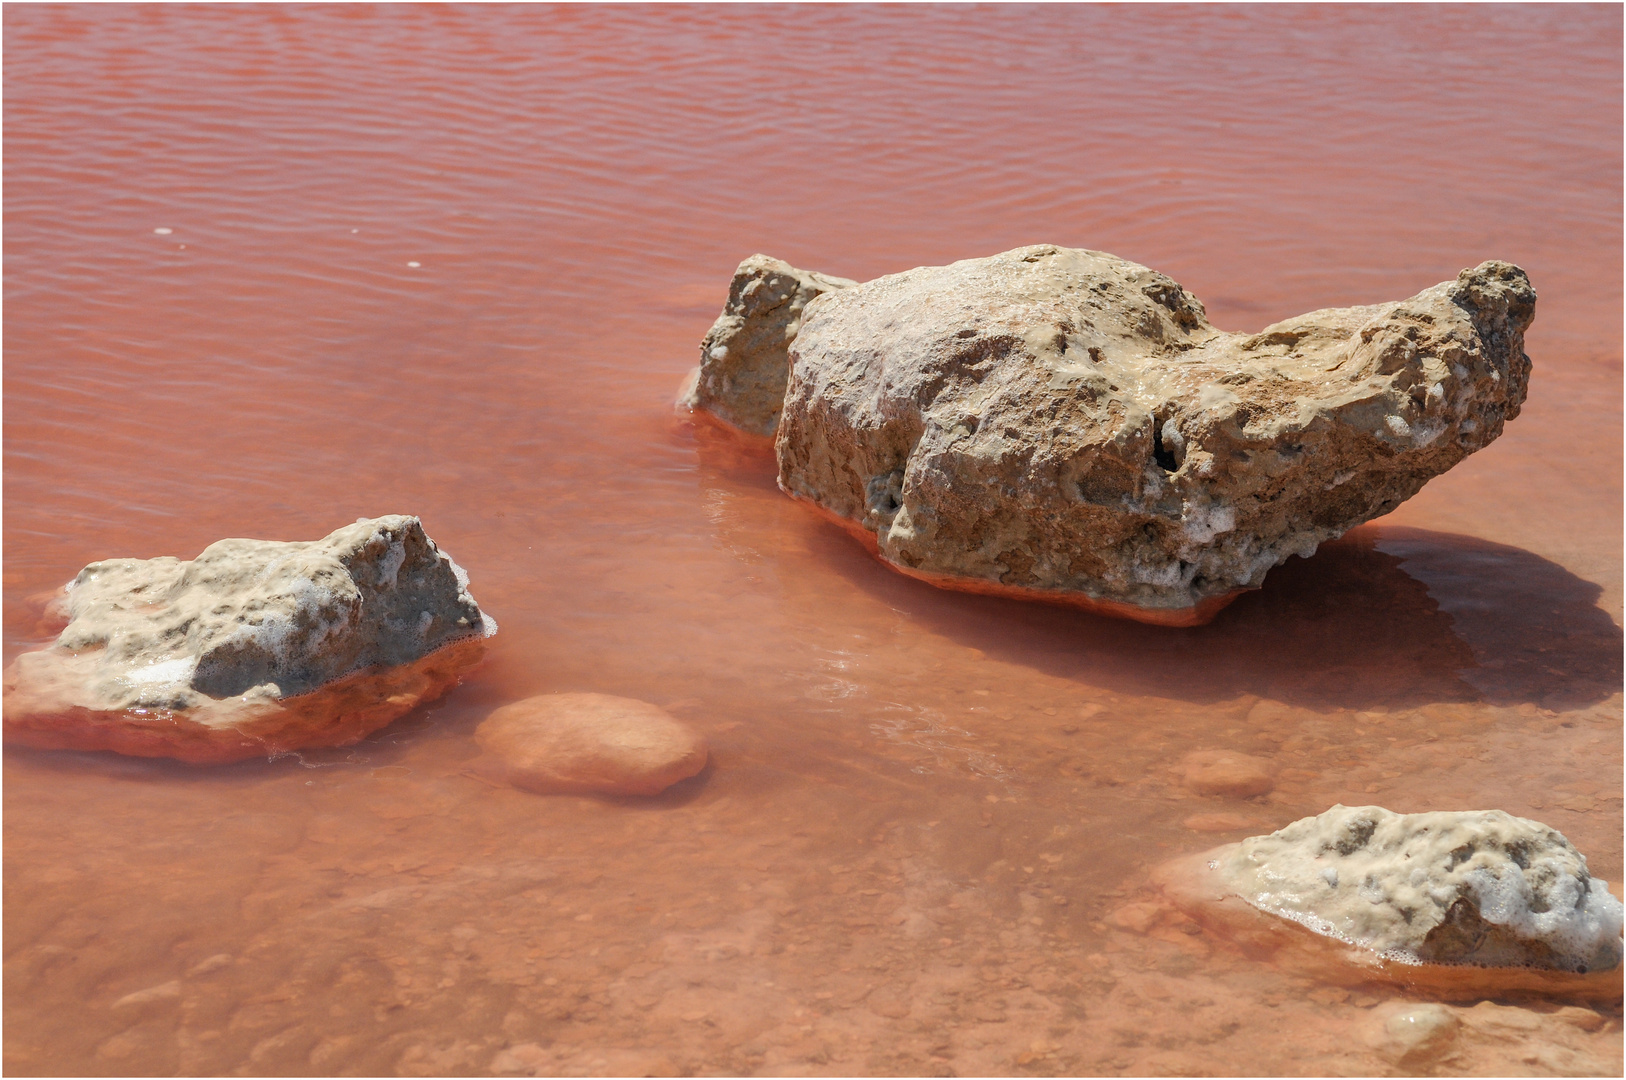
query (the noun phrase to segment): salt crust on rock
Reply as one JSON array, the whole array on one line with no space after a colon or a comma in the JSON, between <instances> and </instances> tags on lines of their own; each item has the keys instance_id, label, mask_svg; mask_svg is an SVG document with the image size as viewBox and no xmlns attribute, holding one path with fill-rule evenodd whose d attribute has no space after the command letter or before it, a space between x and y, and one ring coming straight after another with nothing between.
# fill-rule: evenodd
<instances>
[{"instance_id":1,"label":"salt crust on rock","mask_svg":"<svg viewBox=\"0 0 1626 1080\"><path fill-rule=\"evenodd\" d=\"M703 770L709 755L705 739L656 705L632 699L588 693L538 695L496 709L476 730L476 740L486 754L475 766L476 771L520 788L541 793L589 793L650 796Z\"/></svg>"},{"instance_id":2,"label":"salt crust on rock","mask_svg":"<svg viewBox=\"0 0 1626 1080\"><path fill-rule=\"evenodd\" d=\"M701 362L680 395L678 404L707 412L738 429L754 435L772 436L776 430L785 394L789 362L787 348L799 330L806 305L825 292L853 287L857 282L797 269L778 259L757 253L740 263L732 279L726 306L701 343Z\"/></svg>"},{"instance_id":3,"label":"salt crust on rock","mask_svg":"<svg viewBox=\"0 0 1626 1080\"><path fill-rule=\"evenodd\" d=\"M1153 622L1186 626L1206 621L1240 591L1259 587L1268 569L1399 505L1431 479L1496 438L1524 401L1530 364L1522 345L1537 299L1522 269L1489 261L1401 302L1312 312L1247 335L1217 331L1196 298L1161 273L1102 252L1040 245L938 267L923 267L827 293L809 306L789 351L791 369L776 441L782 490L811 502L860 535L893 567L940 586L1058 601Z\"/></svg>"},{"instance_id":4,"label":"salt crust on rock","mask_svg":"<svg viewBox=\"0 0 1626 1080\"><path fill-rule=\"evenodd\" d=\"M469 593L467 575L427 537L418 518L398 515L357 521L314 543L229 539L210 545L195 559L112 559L85 566L55 605L69 620L53 647L19 656L5 675L5 740L43 748L101 749L212 764L310 747L348 745L456 684L459 673L480 659L483 641L497 630Z\"/></svg>"},{"instance_id":5,"label":"salt crust on rock","mask_svg":"<svg viewBox=\"0 0 1626 1080\"><path fill-rule=\"evenodd\" d=\"M1622 905L1602 881L1589 875L1585 858L1555 829L1499 811L1397 814L1380 807L1338 807L1298 821L1273 834L1251 838L1211 854L1206 863L1221 885L1258 909L1404 964L1441 964L1530 968L1582 973L1615 969L1622 956Z\"/></svg>"}]
</instances>

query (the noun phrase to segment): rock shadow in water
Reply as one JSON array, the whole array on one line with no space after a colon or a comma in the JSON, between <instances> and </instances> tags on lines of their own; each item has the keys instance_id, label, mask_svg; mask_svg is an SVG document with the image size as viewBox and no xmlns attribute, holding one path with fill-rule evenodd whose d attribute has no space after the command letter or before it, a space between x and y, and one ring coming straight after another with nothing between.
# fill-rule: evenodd
<instances>
[{"instance_id":1,"label":"rock shadow in water","mask_svg":"<svg viewBox=\"0 0 1626 1080\"><path fill-rule=\"evenodd\" d=\"M1103 618L1064 608L932 589L887 570L838 529L821 523L826 542L815 544L838 572L931 630L1004 661L1123 693L1205 701L1227 700L1245 692L1312 709L1416 706L1439 702L1533 703L1560 710L1597 703L1621 689L1622 630L1597 604L1602 588L1529 551L1466 536L1412 528L1366 525L1324 545L1311 559L1293 558L1270 572L1262 589L1242 596L1207 626L1177 630Z\"/></svg>"}]
</instances>

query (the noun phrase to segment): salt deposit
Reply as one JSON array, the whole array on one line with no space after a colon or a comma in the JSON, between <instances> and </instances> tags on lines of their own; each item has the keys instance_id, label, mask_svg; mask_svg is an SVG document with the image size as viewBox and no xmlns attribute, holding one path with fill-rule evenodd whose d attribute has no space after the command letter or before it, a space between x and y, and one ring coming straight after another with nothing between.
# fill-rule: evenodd
<instances>
[{"instance_id":1,"label":"salt deposit","mask_svg":"<svg viewBox=\"0 0 1626 1080\"><path fill-rule=\"evenodd\" d=\"M46 748L101 749L205 763L353 742L454 685L497 628L469 594L467 574L426 535L418 518L398 515L357 521L314 543L227 539L212 544L195 559L110 559L85 566L54 604L68 619L53 647L18 656L5 674L4 725L7 742Z\"/></svg>"},{"instance_id":2,"label":"salt deposit","mask_svg":"<svg viewBox=\"0 0 1626 1080\"><path fill-rule=\"evenodd\" d=\"M1266 836L1253 837L1211 854L1206 862L1218 885L1256 908L1401 963L1533 968L1584 974L1616 968L1622 957L1622 905L1602 881L1589 875L1585 858L1556 829L1500 811L1397 814L1380 807L1338 806Z\"/></svg>"}]
</instances>

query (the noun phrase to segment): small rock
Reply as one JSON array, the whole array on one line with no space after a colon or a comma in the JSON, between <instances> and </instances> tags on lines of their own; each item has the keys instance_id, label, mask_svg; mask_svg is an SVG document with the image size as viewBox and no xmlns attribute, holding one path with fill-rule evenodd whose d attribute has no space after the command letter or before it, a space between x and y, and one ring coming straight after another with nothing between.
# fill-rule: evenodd
<instances>
[{"instance_id":1,"label":"small rock","mask_svg":"<svg viewBox=\"0 0 1626 1080\"><path fill-rule=\"evenodd\" d=\"M709 754L704 738L657 706L631 699L588 693L570 693L536 696L498 708L478 727L475 738L486 754L476 768L494 774L514 787L541 793L592 793L651 796L703 770Z\"/></svg>"},{"instance_id":2,"label":"small rock","mask_svg":"<svg viewBox=\"0 0 1626 1080\"><path fill-rule=\"evenodd\" d=\"M1252 819L1239 814L1225 813L1206 813L1193 815L1185 819L1182 824L1188 829L1199 832L1212 833L1234 832L1256 827L1258 823Z\"/></svg>"},{"instance_id":3,"label":"small rock","mask_svg":"<svg viewBox=\"0 0 1626 1080\"><path fill-rule=\"evenodd\" d=\"M187 973L188 977L195 977L211 973L231 965L234 959L230 954L220 953L206 958L188 969Z\"/></svg>"},{"instance_id":4,"label":"small rock","mask_svg":"<svg viewBox=\"0 0 1626 1080\"><path fill-rule=\"evenodd\" d=\"M1002 1003L980 1002L972 1006L970 1013L971 1018L982 1023L1002 1023L1007 1022L1008 1016Z\"/></svg>"},{"instance_id":5,"label":"small rock","mask_svg":"<svg viewBox=\"0 0 1626 1080\"><path fill-rule=\"evenodd\" d=\"M1405 1005L1378 1011L1372 1019L1377 1025L1373 1040L1382 1054L1397 1064L1410 1069L1419 1068L1437 1060L1450 1051L1462 1024L1452 1010L1443 1005L1427 1003Z\"/></svg>"},{"instance_id":6,"label":"small rock","mask_svg":"<svg viewBox=\"0 0 1626 1080\"><path fill-rule=\"evenodd\" d=\"M1154 902L1140 902L1125 905L1113 911L1109 917L1111 922L1121 928L1142 934L1146 933L1162 919L1167 910L1164 906Z\"/></svg>"},{"instance_id":7,"label":"small rock","mask_svg":"<svg viewBox=\"0 0 1626 1080\"><path fill-rule=\"evenodd\" d=\"M1259 587L1270 568L1401 504L1428 481L1496 438L1523 403L1531 363L1522 348L1537 300L1522 269L1490 261L1398 303L1311 312L1246 335L1215 330L1197 299L1163 274L1102 252L1038 245L944 266L921 267L828 293L808 308L794 341L776 444L781 489L816 506L855 533L894 569L941 587L1052 601L1169 626L1205 623L1241 591Z\"/></svg>"},{"instance_id":8,"label":"small rock","mask_svg":"<svg viewBox=\"0 0 1626 1080\"><path fill-rule=\"evenodd\" d=\"M6 742L52 749L104 750L218 764L307 748L350 745L453 686L497 628L468 593L466 574L427 536L416 517L392 516L358 521L312 543L229 539L213 543L192 561L115 559L92 563L64 588L68 622L51 648L19 655L5 674L4 725Z\"/></svg>"},{"instance_id":9,"label":"small rock","mask_svg":"<svg viewBox=\"0 0 1626 1080\"><path fill-rule=\"evenodd\" d=\"M1588 1033L1595 1032L1601 1029L1605 1022L1605 1018L1595 1010L1576 1006L1566 1006L1559 1009L1555 1015L1561 1021Z\"/></svg>"},{"instance_id":10,"label":"small rock","mask_svg":"<svg viewBox=\"0 0 1626 1080\"><path fill-rule=\"evenodd\" d=\"M691 373L678 405L703 410L737 428L754 435L773 436L783 406L789 363L787 348L798 332L807 305L825 292L853 287L857 282L797 269L777 259L757 253L740 263L732 280L726 306L701 343L701 364Z\"/></svg>"},{"instance_id":11,"label":"small rock","mask_svg":"<svg viewBox=\"0 0 1626 1080\"><path fill-rule=\"evenodd\" d=\"M1197 794L1242 799L1269 793L1274 788L1273 767L1269 760L1225 750L1206 750L1189 753L1180 761L1184 785Z\"/></svg>"},{"instance_id":12,"label":"small rock","mask_svg":"<svg viewBox=\"0 0 1626 1080\"><path fill-rule=\"evenodd\" d=\"M1604 882L1589 875L1585 858L1559 832L1539 823L1497 811L1397 814L1380 807L1337 807L1266 836L1252 837L1208 856L1218 883L1259 910L1291 920L1317 932L1405 962L1582 973L1610 971L1621 962L1623 907Z\"/></svg>"},{"instance_id":13,"label":"small rock","mask_svg":"<svg viewBox=\"0 0 1626 1080\"><path fill-rule=\"evenodd\" d=\"M147 1005L157 1002L178 999L181 995L182 983L178 980L173 980L128 994L113 1002L111 1008L115 1010L119 1010Z\"/></svg>"}]
</instances>

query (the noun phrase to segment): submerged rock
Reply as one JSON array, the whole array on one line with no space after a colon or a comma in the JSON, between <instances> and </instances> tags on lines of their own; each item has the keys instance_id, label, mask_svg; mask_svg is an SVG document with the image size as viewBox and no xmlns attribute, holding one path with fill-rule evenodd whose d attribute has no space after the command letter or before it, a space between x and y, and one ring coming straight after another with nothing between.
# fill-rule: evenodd
<instances>
[{"instance_id":1,"label":"submerged rock","mask_svg":"<svg viewBox=\"0 0 1626 1080\"><path fill-rule=\"evenodd\" d=\"M477 661L496 626L469 594L467 575L427 537L418 518L398 515L357 521L314 543L229 539L213 543L195 559L112 559L88 565L66 586L56 606L68 621L53 647L17 657L5 675L4 727L6 741L43 748L100 749L211 764L299 749L350 744L455 685L461 672Z\"/></svg>"},{"instance_id":2,"label":"submerged rock","mask_svg":"<svg viewBox=\"0 0 1626 1080\"><path fill-rule=\"evenodd\" d=\"M759 253L741 262L732 279L726 306L701 343L701 364L693 371L678 404L705 411L748 434L773 436L784 399L789 362L787 348L798 332L807 304L825 292L853 287L857 282L799 269Z\"/></svg>"},{"instance_id":3,"label":"submerged rock","mask_svg":"<svg viewBox=\"0 0 1626 1080\"><path fill-rule=\"evenodd\" d=\"M1266 759L1226 750L1205 750L1189 753L1181 760L1180 771L1184 786L1198 794L1244 799L1266 794L1275 788L1272 763Z\"/></svg>"},{"instance_id":4,"label":"submerged rock","mask_svg":"<svg viewBox=\"0 0 1626 1080\"><path fill-rule=\"evenodd\" d=\"M1404 1003L1385 1007L1374 1013L1375 1030L1371 1034L1375 1048L1394 1063L1410 1069L1420 1069L1449 1053L1457 1038L1462 1024L1450 1008L1436 1003Z\"/></svg>"},{"instance_id":5,"label":"submerged rock","mask_svg":"<svg viewBox=\"0 0 1626 1080\"><path fill-rule=\"evenodd\" d=\"M781 489L816 505L861 537L892 567L942 587L1059 601L1151 622L1188 626L1206 621L1242 590L1259 587L1268 569L1400 504L1433 478L1497 437L1523 402L1530 365L1522 345L1537 299L1522 269L1490 261L1401 302L1312 312L1245 335L1215 330L1198 299L1160 273L1105 253L1043 245L937 267L923 267L831 292L809 308L789 350L790 370L776 442Z\"/></svg>"},{"instance_id":6,"label":"submerged rock","mask_svg":"<svg viewBox=\"0 0 1626 1080\"><path fill-rule=\"evenodd\" d=\"M533 697L498 708L477 729L476 740L486 754L476 765L477 771L522 789L542 793L590 793L650 796L703 770L709 753L701 736L657 706L637 700L590 693L564 693Z\"/></svg>"},{"instance_id":7,"label":"submerged rock","mask_svg":"<svg viewBox=\"0 0 1626 1080\"><path fill-rule=\"evenodd\" d=\"M1622 958L1622 905L1602 881L1589 875L1585 858L1555 829L1499 811L1397 814L1380 807L1339 806L1266 836L1254 837L1207 854L1204 887L1239 897L1253 907L1403 965L1465 965L1486 968L1524 968L1583 974L1615 969Z\"/></svg>"}]
</instances>

